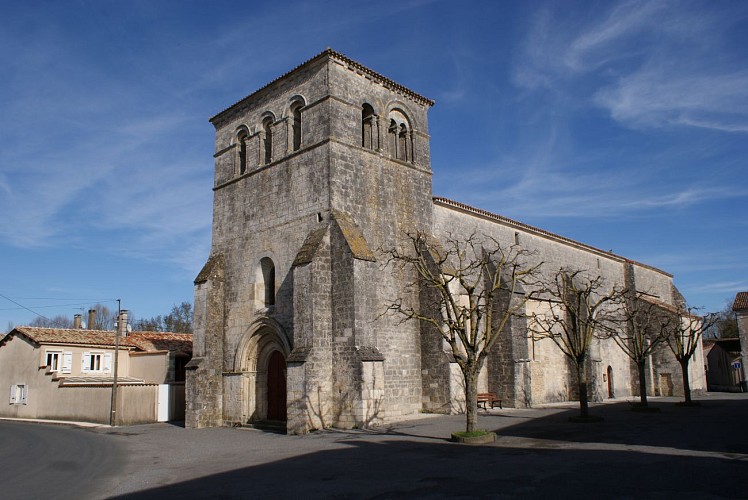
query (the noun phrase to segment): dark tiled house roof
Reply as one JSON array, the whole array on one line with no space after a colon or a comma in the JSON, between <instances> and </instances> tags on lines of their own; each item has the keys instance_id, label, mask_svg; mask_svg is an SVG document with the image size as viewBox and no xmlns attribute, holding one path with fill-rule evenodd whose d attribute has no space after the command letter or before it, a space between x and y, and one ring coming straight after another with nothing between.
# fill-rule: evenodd
<instances>
[{"instance_id":1,"label":"dark tiled house roof","mask_svg":"<svg viewBox=\"0 0 748 500\"><path fill-rule=\"evenodd\" d=\"M748 310L748 292L738 292L732 307L732 311Z\"/></svg>"},{"instance_id":2,"label":"dark tiled house roof","mask_svg":"<svg viewBox=\"0 0 748 500\"><path fill-rule=\"evenodd\" d=\"M192 352L192 344L193 336L190 334L186 334L166 332L134 332L129 334L126 338L129 344L134 346L143 351L170 351L179 356L191 356Z\"/></svg>"}]
</instances>

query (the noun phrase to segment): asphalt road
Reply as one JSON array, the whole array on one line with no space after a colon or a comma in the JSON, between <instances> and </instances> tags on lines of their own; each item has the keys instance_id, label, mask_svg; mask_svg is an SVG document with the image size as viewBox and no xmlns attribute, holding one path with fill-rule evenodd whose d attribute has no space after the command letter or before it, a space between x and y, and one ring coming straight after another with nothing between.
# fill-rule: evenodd
<instances>
[{"instance_id":1,"label":"asphalt road","mask_svg":"<svg viewBox=\"0 0 748 500\"><path fill-rule=\"evenodd\" d=\"M78 428L3 421L0 426L0 497L6 499L44 499L103 498L107 496L111 482L117 475L119 466L126 462L124 448L105 434L86 432Z\"/></svg>"},{"instance_id":2,"label":"asphalt road","mask_svg":"<svg viewBox=\"0 0 748 500\"><path fill-rule=\"evenodd\" d=\"M658 413L634 413L627 402L592 406L592 413L605 418L597 423L570 423L568 417L577 414L572 405L526 410L491 410L480 417L481 426L498 431L500 437L494 445L477 447L448 443L449 433L464 426L464 416L436 416L403 422L375 431L322 431L303 437L271 434L253 430L228 428L193 430L164 424L118 428L76 429L0 422L3 463L19 462L10 469L0 470L0 484L13 488L1 492L4 498L54 498L58 496L81 498L367 498L662 498L696 499L711 498L748 498L748 394L730 395L711 394L704 398L700 408L677 407L674 399L656 399L652 402L662 410ZM76 458L58 454L73 446L81 448ZM24 487L27 482L46 483L32 494ZM6 444L6 436L12 440L10 450Z\"/></svg>"}]
</instances>

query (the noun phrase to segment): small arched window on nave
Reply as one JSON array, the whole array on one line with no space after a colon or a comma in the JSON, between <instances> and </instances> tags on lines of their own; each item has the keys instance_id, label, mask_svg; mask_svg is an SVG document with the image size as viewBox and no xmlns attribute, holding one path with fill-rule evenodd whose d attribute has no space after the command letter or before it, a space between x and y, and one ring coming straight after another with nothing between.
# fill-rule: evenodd
<instances>
[{"instance_id":1,"label":"small arched window on nave","mask_svg":"<svg viewBox=\"0 0 748 500\"><path fill-rule=\"evenodd\" d=\"M273 123L273 118L270 116L268 116L263 119L262 125L263 129L263 139L264 159L264 163L267 164L271 162L273 157L273 133L271 127Z\"/></svg>"},{"instance_id":2,"label":"small arched window on nave","mask_svg":"<svg viewBox=\"0 0 748 500\"><path fill-rule=\"evenodd\" d=\"M376 118L373 107L366 102L362 107L362 139L361 146L367 149L376 150L378 142L376 132L376 126L375 122Z\"/></svg>"}]
</instances>

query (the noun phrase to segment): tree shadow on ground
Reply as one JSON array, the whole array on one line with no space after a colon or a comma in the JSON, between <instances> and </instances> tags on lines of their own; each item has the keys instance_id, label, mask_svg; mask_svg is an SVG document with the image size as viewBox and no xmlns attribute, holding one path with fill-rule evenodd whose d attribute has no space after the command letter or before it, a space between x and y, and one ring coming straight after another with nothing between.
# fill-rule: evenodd
<instances>
[{"instance_id":1,"label":"tree shadow on ground","mask_svg":"<svg viewBox=\"0 0 748 500\"><path fill-rule=\"evenodd\" d=\"M592 415L603 417L601 422L577 423L569 422L569 418L578 414L577 410L568 410L539 418L534 418L515 425L505 425L500 416L488 417L486 423L500 435L541 440L587 443L609 443L731 453L748 453L748 433L743 430L748 417L748 399L711 399L696 407L683 407L672 401L659 401L652 404L661 410L656 413L646 413L631 411L632 404L627 402L594 406L591 411Z\"/></svg>"},{"instance_id":2,"label":"tree shadow on ground","mask_svg":"<svg viewBox=\"0 0 748 500\"><path fill-rule=\"evenodd\" d=\"M723 459L657 455L629 451L543 450L491 447L472 447L454 444L397 440L378 442L348 441L346 448L321 451L257 466L253 466L133 493L119 498L147 499L194 498L420 498L429 497L492 498L588 497L671 498L739 497L743 495L744 462Z\"/></svg>"},{"instance_id":3,"label":"tree shadow on ground","mask_svg":"<svg viewBox=\"0 0 748 500\"><path fill-rule=\"evenodd\" d=\"M128 494L118 498L393 498L456 497L467 498L616 497L639 498L740 498L745 496L744 481L748 459L748 442L742 426L748 416L748 400L712 400L695 409L678 407L671 403L657 402L663 411L655 414L642 414L629 411L626 403L595 406L594 413L604 417L602 422L582 424L568 422L568 417L576 414L576 410L565 410L518 423L498 415L482 415L481 425L494 423L500 438L494 446L468 446L445 442L445 422L442 417L409 422L381 431L341 432L327 443L337 443L335 447L276 461L220 473ZM462 425L464 417L446 421L446 427ZM290 436L282 439L307 439Z\"/></svg>"}]
</instances>

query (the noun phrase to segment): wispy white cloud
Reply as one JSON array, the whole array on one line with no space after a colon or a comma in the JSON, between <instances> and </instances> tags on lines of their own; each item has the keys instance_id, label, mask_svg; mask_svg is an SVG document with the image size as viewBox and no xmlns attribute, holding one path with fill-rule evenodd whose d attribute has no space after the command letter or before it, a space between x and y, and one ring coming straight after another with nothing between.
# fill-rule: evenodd
<instances>
[{"instance_id":1,"label":"wispy white cloud","mask_svg":"<svg viewBox=\"0 0 748 500\"><path fill-rule=\"evenodd\" d=\"M731 16L729 9L705 9L705 5L682 2L636 1L613 3L607 11L590 19L575 19L546 9L538 15L525 43L522 56L517 58L513 74L515 84L529 90L541 90L549 94L578 95L576 100L582 102L592 95L591 103L608 111L612 119L633 128L670 127L694 127L739 133L748 132L748 72L744 69L746 64L745 53L729 53L721 42L721 36L743 16Z\"/></svg>"}]
</instances>

